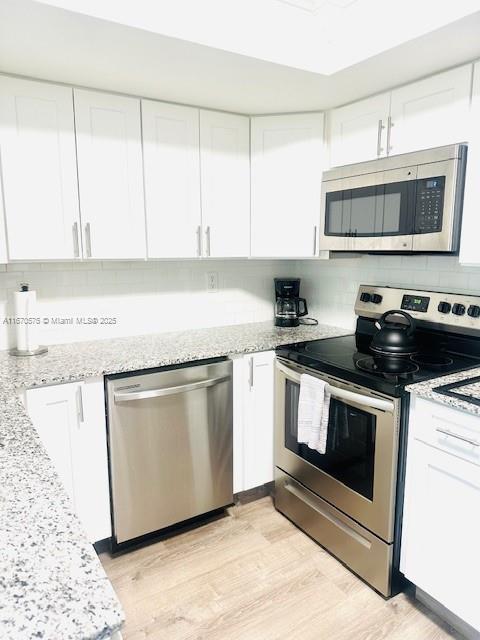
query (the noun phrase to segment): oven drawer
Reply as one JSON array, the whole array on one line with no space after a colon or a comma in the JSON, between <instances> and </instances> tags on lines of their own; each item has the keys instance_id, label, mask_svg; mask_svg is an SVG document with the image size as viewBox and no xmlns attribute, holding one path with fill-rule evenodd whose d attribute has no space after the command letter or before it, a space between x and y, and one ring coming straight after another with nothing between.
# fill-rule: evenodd
<instances>
[{"instance_id":1,"label":"oven drawer","mask_svg":"<svg viewBox=\"0 0 480 640\"><path fill-rule=\"evenodd\" d=\"M393 546L385 543L313 493L277 467L275 473L275 507L315 540L343 562L384 596L389 596L391 592L390 576L392 561Z\"/></svg>"}]
</instances>

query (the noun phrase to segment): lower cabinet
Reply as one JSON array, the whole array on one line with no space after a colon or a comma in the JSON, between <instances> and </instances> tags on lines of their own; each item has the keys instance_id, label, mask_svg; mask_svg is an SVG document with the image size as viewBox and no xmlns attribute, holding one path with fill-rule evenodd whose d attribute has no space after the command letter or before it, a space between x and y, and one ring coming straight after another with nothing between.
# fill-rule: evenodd
<instances>
[{"instance_id":1,"label":"lower cabinet","mask_svg":"<svg viewBox=\"0 0 480 640\"><path fill-rule=\"evenodd\" d=\"M417 398L413 398L410 420L401 558L401 570L414 584L476 630L480 630L480 616L478 582L480 571L480 557L478 553L478 541L480 537L480 419L457 410Z\"/></svg>"},{"instance_id":2,"label":"lower cabinet","mask_svg":"<svg viewBox=\"0 0 480 640\"><path fill-rule=\"evenodd\" d=\"M274 351L269 351L240 356L233 359L233 369L234 391L233 397L234 415L234 493L244 491L264 484L273 480L274 472L273 450L274 446Z\"/></svg>"},{"instance_id":3,"label":"lower cabinet","mask_svg":"<svg viewBox=\"0 0 480 640\"><path fill-rule=\"evenodd\" d=\"M94 542L111 536L110 506L103 378L94 378L79 382L30 389L25 392L25 404L28 412L44 446L73 504L74 509L84 527L90 541Z\"/></svg>"}]
</instances>

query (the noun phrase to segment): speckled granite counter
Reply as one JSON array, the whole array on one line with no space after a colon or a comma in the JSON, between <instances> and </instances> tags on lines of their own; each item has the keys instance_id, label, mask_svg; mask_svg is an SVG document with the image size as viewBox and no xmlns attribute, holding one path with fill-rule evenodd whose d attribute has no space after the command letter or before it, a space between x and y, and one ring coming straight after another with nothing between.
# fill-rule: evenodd
<instances>
[{"instance_id":1,"label":"speckled granite counter","mask_svg":"<svg viewBox=\"0 0 480 640\"><path fill-rule=\"evenodd\" d=\"M47 354L31 359L14 358L5 352L0 352L0 640L26 640L34 637L46 640L106 639L121 626L124 617L121 607L93 549L82 532L82 527L71 509L69 501L22 405L16 397L16 390L23 387L70 381L87 377L166 365L219 356L272 349L281 344L346 335L350 331L323 325L284 329L274 328L270 322L235 326L52 346Z\"/></svg>"},{"instance_id":2,"label":"speckled granite counter","mask_svg":"<svg viewBox=\"0 0 480 640\"><path fill-rule=\"evenodd\" d=\"M469 379L480 375L480 368L475 368L464 371L417 383L406 387L407 391L414 393L420 397L432 400L475 415L480 415L480 406L467 401L437 393L434 390L436 387ZM475 388L470 389L470 393L473 393L474 397L480 398L480 385Z\"/></svg>"}]
</instances>

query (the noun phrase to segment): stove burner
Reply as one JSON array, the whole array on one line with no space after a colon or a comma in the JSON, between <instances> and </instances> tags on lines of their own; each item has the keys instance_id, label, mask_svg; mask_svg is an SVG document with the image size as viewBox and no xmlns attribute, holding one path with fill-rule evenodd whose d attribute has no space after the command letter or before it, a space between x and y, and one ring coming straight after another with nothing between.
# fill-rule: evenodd
<instances>
[{"instance_id":1,"label":"stove burner","mask_svg":"<svg viewBox=\"0 0 480 640\"><path fill-rule=\"evenodd\" d=\"M380 358L366 357L356 361L356 367L361 370L370 373L390 377L403 376L417 372L419 370L419 366L410 360L401 358Z\"/></svg>"},{"instance_id":2,"label":"stove burner","mask_svg":"<svg viewBox=\"0 0 480 640\"><path fill-rule=\"evenodd\" d=\"M453 362L453 358L445 355L427 354L417 354L419 355L411 356L411 360L418 365L423 368L430 369L441 369L449 367Z\"/></svg>"}]
</instances>

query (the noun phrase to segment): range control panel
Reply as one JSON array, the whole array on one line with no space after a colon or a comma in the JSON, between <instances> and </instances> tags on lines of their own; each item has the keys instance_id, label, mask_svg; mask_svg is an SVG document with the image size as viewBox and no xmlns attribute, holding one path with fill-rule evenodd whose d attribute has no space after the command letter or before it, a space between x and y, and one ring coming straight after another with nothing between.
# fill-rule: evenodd
<instances>
[{"instance_id":1,"label":"range control panel","mask_svg":"<svg viewBox=\"0 0 480 640\"><path fill-rule=\"evenodd\" d=\"M403 310L407 312L418 321L442 326L446 330L455 330L480 334L480 296L415 290L409 290L391 287L360 285L355 306L355 312L358 316L378 318L388 310Z\"/></svg>"},{"instance_id":2,"label":"range control panel","mask_svg":"<svg viewBox=\"0 0 480 640\"><path fill-rule=\"evenodd\" d=\"M445 176L430 178L417 180L416 204L415 213L415 233L427 233L438 232L442 230L443 207L444 202Z\"/></svg>"}]
</instances>

